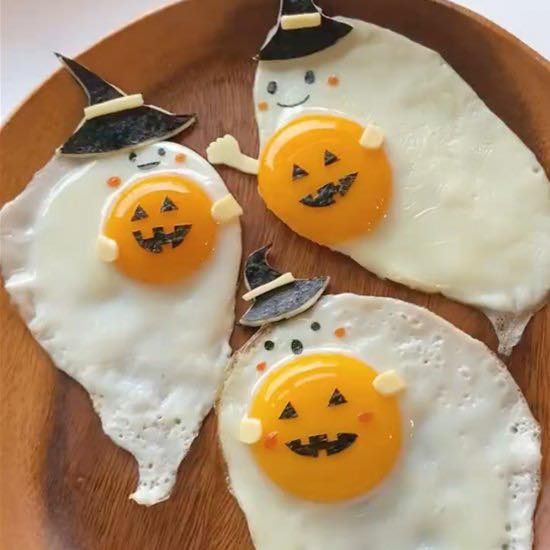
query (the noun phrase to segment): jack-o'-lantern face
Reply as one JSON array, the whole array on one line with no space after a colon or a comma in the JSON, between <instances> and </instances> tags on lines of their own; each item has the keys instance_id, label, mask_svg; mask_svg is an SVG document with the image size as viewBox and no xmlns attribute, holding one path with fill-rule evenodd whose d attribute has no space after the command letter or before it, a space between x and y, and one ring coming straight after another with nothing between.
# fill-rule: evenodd
<instances>
[{"instance_id":1,"label":"jack-o'-lantern face","mask_svg":"<svg viewBox=\"0 0 550 550\"><path fill-rule=\"evenodd\" d=\"M372 386L377 373L372 367L355 358L337 353L317 353L297 357L268 374L253 396L249 416L260 420L264 436L252 446L253 456L266 475L284 491L305 499L323 502L331 502L355 497L366 493L387 477L396 462L401 446L401 417L396 396L382 396Z\"/></svg>"},{"instance_id":2,"label":"jack-o'-lantern face","mask_svg":"<svg viewBox=\"0 0 550 550\"><path fill-rule=\"evenodd\" d=\"M217 226L211 214L212 201L197 183L183 176L174 174L161 174L138 180L118 196L110 211L104 229L104 234L116 242L119 252L116 265L125 275L146 283L174 283L196 272L204 261L213 253L217 231Z\"/></svg>"},{"instance_id":3,"label":"jack-o'-lantern face","mask_svg":"<svg viewBox=\"0 0 550 550\"><path fill-rule=\"evenodd\" d=\"M352 121L330 115L308 115L297 118L274 134L266 146L260 160L259 181L259 192L270 209L292 229L303 236L318 243L329 245L344 242L374 230L386 214L391 196L391 169L383 148L369 149L362 146L360 142L364 128Z\"/></svg>"}]
</instances>

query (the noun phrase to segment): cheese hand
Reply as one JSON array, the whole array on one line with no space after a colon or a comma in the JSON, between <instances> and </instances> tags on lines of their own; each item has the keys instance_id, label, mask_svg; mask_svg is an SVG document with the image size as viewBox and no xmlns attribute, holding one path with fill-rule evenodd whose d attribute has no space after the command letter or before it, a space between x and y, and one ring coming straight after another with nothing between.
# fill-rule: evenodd
<instances>
[{"instance_id":1,"label":"cheese hand","mask_svg":"<svg viewBox=\"0 0 550 550\"><path fill-rule=\"evenodd\" d=\"M257 175L258 171L258 161L242 153L239 145L236 139L230 135L226 135L217 139L209 145L206 152L208 160L211 164L223 164L239 170L246 173Z\"/></svg>"}]
</instances>

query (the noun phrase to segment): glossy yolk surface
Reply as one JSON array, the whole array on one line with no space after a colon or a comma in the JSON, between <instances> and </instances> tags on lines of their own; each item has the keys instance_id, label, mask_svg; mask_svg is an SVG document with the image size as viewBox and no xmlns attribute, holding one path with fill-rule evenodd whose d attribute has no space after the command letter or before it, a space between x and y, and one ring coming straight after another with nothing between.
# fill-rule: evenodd
<instances>
[{"instance_id":1,"label":"glossy yolk surface","mask_svg":"<svg viewBox=\"0 0 550 550\"><path fill-rule=\"evenodd\" d=\"M371 367L358 359L335 353L318 353L298 357L267 374L253 396L249 416L261 420L263 437L259 442L252 445L252 452L259 466L271 480L286 492L305 499L322 502L330 502L353 498L366 493L382 481L391 472L401 449L401 417L396 397L383 397L374 390L372 382L378 373Z\"/></svg>"},{"instance_id":2,"label":"glossy yolk surface","mask_svg":"<svg viewBox=\"0 0 550 550\"><path fill-rule=\"evenodd\" d=\"M344 242L375 230L386 214L391 200L392 180L390 165L384 149L370 150L361 146L359 142L364 130L362 126L352 121L330 115L308 115L297 118L274 134L267 144L260 159L259 182L259 192L270 209L292 229L301 235L318 243L327 245ZM352 185L346 187L352 179Z\"/></svg>"},{"instance_id":3,"label":"glossy yolk surface","mask_svg":"<svg viewBox=\"0 0 550 550\"><path fill-rule=\"evenodd\" d=\"M104 226L104 234L118 243L119 253L116 265L119 270L129 277L146 283L159 284L175 283L195 273L214 251L218 227L211 215L212 201L199 185L188 178L174 174L160 174L139 180L121 192L111 208Z\"/></svg>"}]
</instances>

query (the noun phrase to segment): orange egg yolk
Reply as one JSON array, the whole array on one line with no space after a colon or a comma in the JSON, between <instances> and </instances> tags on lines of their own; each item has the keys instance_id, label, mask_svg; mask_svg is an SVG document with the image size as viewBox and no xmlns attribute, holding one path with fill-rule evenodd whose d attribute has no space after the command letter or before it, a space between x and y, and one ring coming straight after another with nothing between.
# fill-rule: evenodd
<instances>
[{"instance_id":1,"label":"orange egg yolk","mask_svg":"<svg viewBox=\"0 0 550 550\"><path fill-rule=\"evenodd\" d=\"M392 182L391 168L383 147L378 149L368 149L359 144L364 128L353 121L330 115L307 115L295 119L275 133L266 145L260 159L259 180L259 191L267 206L295 232L320 244L329 245L344 242L373 231L385 216L391 200Z\"/></svg>"},{"instance_id":2,"label":"orange egg yolk","mask_svg":"<svg viewBox=\"0 0 550 550\"><path fill-rule=\"evenodd\" d=\"M116 266L124 275L145 283L158 284L175 283L197 272L201 266L212 254L216 243L217 225L211 214L212 201L199 185L190 179L177 174L161 174L141 179L122 191L110 209L104 228L104 235L116 241L119 251Z\"/></svg>"},{"instance_id":3,"label":"orange egg yolk","mask_svg":"<svg viewBox=\"0 0 550 550\"><path fill-rule=\"evenodd\" d=\"M319 353L298 357L269 373L256 391L248 415L261 421L263 438L251 446L252 453L259 466L271 480L284 491L301 498L321 502L333 502L353 498L367 493L386 478L395 464L401 448L401 417L396 396L384 397L376 392L372 384L377 372L367 364L355 358L336 353Z\"/></svg>"}]
</instances>

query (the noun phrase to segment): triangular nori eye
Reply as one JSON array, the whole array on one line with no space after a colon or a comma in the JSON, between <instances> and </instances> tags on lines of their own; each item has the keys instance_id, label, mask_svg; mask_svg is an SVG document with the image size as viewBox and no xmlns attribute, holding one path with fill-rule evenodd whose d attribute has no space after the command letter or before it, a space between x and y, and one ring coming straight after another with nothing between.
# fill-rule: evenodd
<instances>
[{"instance_id":1,"label":"triangular nori eye","mask_svg":"<svg viewBox=\"0 0 550 550\"><path fill-rule=\"evenodd\" d=\"M328 407L344 404L348 402L336 387L329 401Z\"/></svg>"},{"instance_id":2,"label":"triangular nori eye","mask_svg":"<svg viewBox=\"0 0 550 550\"><path fill-rule=\"evenodd\" d=\"M339 161L339 158L333 153L327 150L325 150L324 157L324 165L327 166Z\"/></svg>"},{"instance_id":3,"label":"triangular nori eye","mask_svg":"<svg viewBox=\"0 0 550 550\"><path fill-rule=\"evenodd\" d=\"M177 206L174 203L167 195L164 200L160 210L162 212L166 212L176 210L178 210Z\"/></svg>"},{"instance_id":4,"label":"triangular nori eye","mask_svg":"<svg viewBox=\"0 0 550 550\"><path fill-rule=\"evenodd\" d=\"M307 171L295 164L293 166L292 177L293 181L305 177L309 175Z\"/></svg>"},{"instance_id":5,"label":"triangular nori eye","mask_svg":"<svg viewBox=\"0 0 550 550\"><path fill-rule=\"evenodd\" d=\"M145 219L149 216L148 215L144 209L139 205L138 205L131 220L132 221L136 221L140 220Z\"/></svg>"},{"instance_id":6,"label":"triangular nori eye","mask_svg":"<svg viewBox=\"0 0 550 550\"><path fill-rule=\"evenodd\" d=\"M279 419L288 419L297 418L298 415L291 402L288 402L281 414L280 413Z\"/></svg>"}]
</instances>

